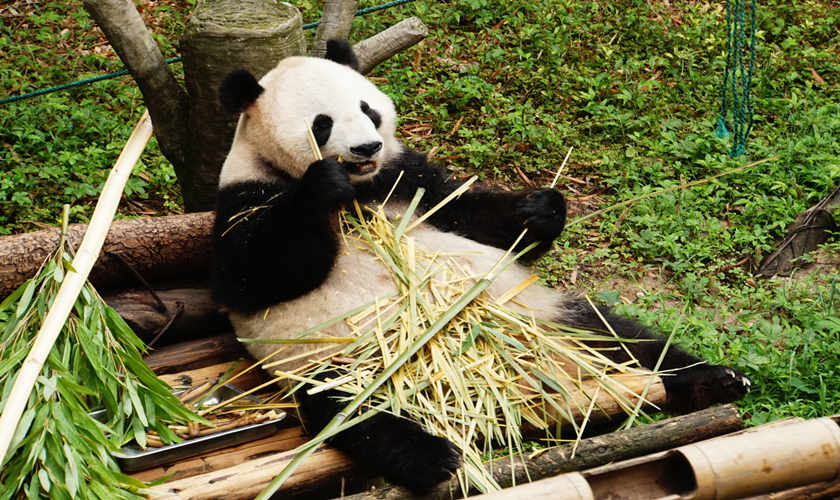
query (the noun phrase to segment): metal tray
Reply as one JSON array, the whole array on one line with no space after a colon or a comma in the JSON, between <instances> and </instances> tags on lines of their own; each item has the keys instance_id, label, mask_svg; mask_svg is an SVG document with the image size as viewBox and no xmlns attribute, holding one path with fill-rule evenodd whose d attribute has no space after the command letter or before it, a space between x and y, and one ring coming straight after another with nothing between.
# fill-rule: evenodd
<instances>
[{"instance_id":1,"label":"metal tray","mask_svg":"<svg viewBox=\"0 0 840 500\"><path fill-rule=\"evenodd\" d=\"M120 451L112 453L123 472L134 472L147 469L211 451L267 437L274 434L279 428L279 424L286 416L285 412L278 412L281 416L271 420L194 438L158 448L151 448L143 449L133 442L122 447ZM240 389L231 385L224 385L202 401L202 406L211 406L241 393ZM245 397L257 403L261 402L258 398L251 396Z\"/></svg>"}]
</instances>

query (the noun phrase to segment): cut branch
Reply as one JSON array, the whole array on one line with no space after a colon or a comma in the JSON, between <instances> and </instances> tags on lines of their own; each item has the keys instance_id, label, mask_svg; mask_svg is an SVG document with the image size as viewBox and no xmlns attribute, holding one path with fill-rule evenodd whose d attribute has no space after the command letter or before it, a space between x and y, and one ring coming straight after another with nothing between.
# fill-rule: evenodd
<instances>
[{"instance_id":1,"label":"cut branch","mask_svg":"<svg viewBox=\"0 0 840 500\"><path fill-rule=\"evenodd\" d=\"M323 57L326 52L326 41L333 38L338 38L347 39L351 29L353 20L358 3L358 0L326 0L316 36L310 51L310 55L317 57Z\"/></svg>"},{"instance_id":2,"label":"cut branch","mask_svg":"<svg viewBox=\"0 0 840 500\"><path fill-rule=\"evenodd\" d=\"M373 36L354 45L354 50L359 60L360 67L359 71L363 74L367 74L379 63L408 48L422 41L428 34L428 28L416 17L410 17Z\"/></svg>"}]
</instances>

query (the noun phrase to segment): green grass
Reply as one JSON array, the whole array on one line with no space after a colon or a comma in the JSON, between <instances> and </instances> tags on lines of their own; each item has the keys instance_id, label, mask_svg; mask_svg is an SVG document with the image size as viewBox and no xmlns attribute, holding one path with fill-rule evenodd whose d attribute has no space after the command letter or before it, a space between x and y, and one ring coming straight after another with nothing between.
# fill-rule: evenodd
<instances>
[{"instance_id":1,"label":"green grass","mask_svg":"<svg viewBox=\"0 0 840 500\"><path fill-rule=\"evenodd\" d=\"M407 16L415 14L430 26L430 36L421 46L380 65L372 76L395 100L402 116L400 134L413 148L429 151L455 172L519 188L525 175L536 185L548 185L570 145L575 149L560 187L569 197L572 218L681 182L702 179L750 161L778 154L780 159L688 190L648 199L570 228L538 266L548 284L579 290L618 305L619 310L670 331L682 315L677 341L713 362L734 365L752 377L754 389L740 405L755 424L788 415L814 416L840 412L840 297L837 266L823 266L819 275L788 280L757 280L751 276L762 256L767 255L795 216L827 194L840 179L840 10L833 1L760 2L757 68L752 84L756 119L745 157L729 158L730 141L714 137L725 58L723 2L572 2L559 0L434 2L420 1L357 19L351 39L362 39ZM123 78L0 107L0 234L28 230L56 220L61 203L73 202L76 222L87 218L101 182L140 113L141 98L129 79ZM5 19L0 30L0 89L15 94L121 68L111 52L92 49L102 41L78 3L46 2L35 17ZM180 203L172 169L152 147L131 183L122 214L176 212ZM175 42L191 1L171 0L144 11L168 57L175 55ZM300 3L305 22L319 17L314 2ZM829 244L820 258L840 260L840 248Z\"/></svg>"}]
</instances>

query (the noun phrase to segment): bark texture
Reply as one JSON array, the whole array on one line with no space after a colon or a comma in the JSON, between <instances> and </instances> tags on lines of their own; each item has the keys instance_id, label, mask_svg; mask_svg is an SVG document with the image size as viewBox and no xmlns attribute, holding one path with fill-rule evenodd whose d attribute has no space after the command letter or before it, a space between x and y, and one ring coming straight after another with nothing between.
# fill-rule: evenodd
<instances>
[{"instance_id":1,"label":"bark texture","mask_svg":"<svg viewBox=\"0 0 840 500\"><path fill-rule=\"evenodd\" d=\"M108 234L101 254L90 276L91 281L101 290L116 287L124 288L137 285L137 279L127 267L125 261L149 282L192 277L206 278L211 258L211 237L213 212L115 221ZM5 297L29 278L33 277L44 260L57 246L61 231L57 228L9 236L0 238L0 297ZM76 224L68 228L68 243L70 248L77 249L88 225Z\"/></svg>"},{"instance_id":2,"label":"bark texture","mask_svg":"<svg viewBox=\"0 0 840 500\"><path fill-rule=\"evenodd\" d=\"M177 373L229 361L238 357L248 358L247 354L234 335L230 333L181 343L157 349L144 358L144 362L158 375Z\"/></svg>"},{"instance_id":3,"label":"bark texture","mask_svg":"<svg viewBox=\"0 0 840 500\"><path fill-rule=\"evenodd\" d=\"M225 315L213 300L209 289L194 287L163 290L133 289L124 291L104 297L107 304L114 308L140 338L148 343L160 336L155 345L159 346L187 340L211 336L232 329Z\"/></svg>"},{"instance_id":4,"label":"bark texture","mask_svg":"<svg viewBox=\"0 0 840 500\"><path fill-rule=\"evenodd\" d=\"M189 211L213 209L218 184L218 174L232 142L238 116L224 110L218 98L218 88L225 76L235 69L247 69L258 79L274 67L284 57L303 54L305 49L300 12L292 4L262 0L201 0L192 12L180 44L183 59L185 83L190 97L187 128L189 137L187 153L190 167L178 178L182 186L191 186L183 190L185 207Z\"/></svg>"},{"instance_id":5,"label":"bark texture","mask_svg":"<svg viewBox=\"0 0 840 500\"><path fill-rule=\"evenodd\" d=\"M422 41L428 34L428 28L415 16L402 21L375 35L354 45L354 50L359 60L360 67L359 71L363 74L367 74L379 63L408 48Z\"/></svg>"},{"instance_id":6,"label":"bark texture","mask_svg":"<svg viewBox=\"0 0 840 500\"><path fill-rule=\"evenodd\" d=\"M323 57L326 52L326 41L333 38L338 38L347 39L351 30L353 18L358 4L358 0L325 0L324 5L323 12L314 41L310 50L310 55L316 57Z\"/></svg>"}]
</instances>

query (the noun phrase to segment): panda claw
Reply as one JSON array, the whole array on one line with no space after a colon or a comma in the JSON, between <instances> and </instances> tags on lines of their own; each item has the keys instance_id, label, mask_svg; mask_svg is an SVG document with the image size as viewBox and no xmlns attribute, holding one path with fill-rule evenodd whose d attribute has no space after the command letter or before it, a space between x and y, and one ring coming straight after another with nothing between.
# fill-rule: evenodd
<instances>
[{"instance_id":1,"label":"panda claw","mask_svg":"<svg viewBox=\"0 0 840 500\"><path fill-rule=\"evenodd\" d=\"M729 367L703 364L687 369L678 371L674 376L664 379L668 396L668 405L671 410L680 413L684 413L699 410L713 405L733 402L742 398L751 389L751 381L744 375Z\"/></svg>"}]
</instances>

